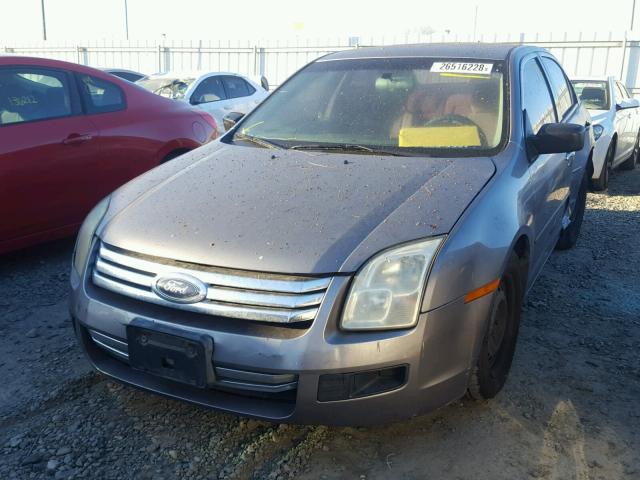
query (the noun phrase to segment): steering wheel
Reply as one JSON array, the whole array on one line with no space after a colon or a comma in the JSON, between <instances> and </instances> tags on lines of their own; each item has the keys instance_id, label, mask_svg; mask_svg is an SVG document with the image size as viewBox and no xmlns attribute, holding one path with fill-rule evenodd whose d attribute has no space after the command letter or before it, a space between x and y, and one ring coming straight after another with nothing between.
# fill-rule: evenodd
<instances>
[{"instance_id":1,"label":"steering wheel","mask_svg":"<svg viewBox=\"0 0 640 480\"><path fill-rule=\"evenodd\" d=\"M467 117L456 114L448 114L433 119L426 122L425 126L431 127L444 126L473 126L477 128L479 138L481 147L487 147L487 140L485 134L479 125Z\"/></svg>"}]
</instances>

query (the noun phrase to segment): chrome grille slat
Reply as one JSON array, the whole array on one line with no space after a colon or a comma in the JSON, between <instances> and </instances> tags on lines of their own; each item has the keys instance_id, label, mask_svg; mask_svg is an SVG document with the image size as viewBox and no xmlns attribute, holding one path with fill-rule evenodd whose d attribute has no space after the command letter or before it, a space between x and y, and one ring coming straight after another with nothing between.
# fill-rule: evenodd
<instances>
[{"instance_id":1,"label":"chrome grille slat","mask_svg":"<svg viewBox=\"0 0 640 480\"><path fill-rule=\"evenodd\" d=\"M216 288L215 286L209 288L207 294L207 299L220 302L246 304L254 306L261 306L294 309L320 305L325 292L317 292L309 294L294 295L284 294L262 293L236 289Z\"/></svg>"},{"instance_id":2,"label":"chrome grille slat","mask_svg":"<svg viewBox=\"0 0 640 480\"><path fill-rule=\"evenodd\" d=\"M181 273L191 275L208 284L250 290L290 293L304 293L327 290L331 277L294 280L284 280L260 278L193 269L153 262L140 258L122 254L106 247L102 243L99 254L101 258L116 264L124 265L131 268L153 274L174 273Z\"/></svg>"},{"instance_id":3,"label":"chrome grille slat","mask_svg":"<svg viewBox=\"0 0 640 480\"><path fill-rule=\"evenodd\" d=\"M90 330L90 334L94 340L99 340L105 343L111 344L115 348L121 349L122 351L127 352L128 350L128 344L127 342L105 334L99 332L95 330Z\"/></svg>"},{"instance_id":4,"label":"chrome grille slat","mask_svg":"<svg viewBox=\"0 0 640 480\"><path fill-rule=\"evenodd\" d=\"M286 324L291 323L313 321L316 316L331 278L317 278L305 279L257 273L255 277L226 274L219 268L214 272L194 269L171 265L169 259L164 263L149 260L120 252L101 244L92 275L93 283L97 286L137 300L176 309L237 319ZM177 273L190 275L207 284L207 296L204 300L194 303L177 303L160 297L151 289L158 276Z\"/></svg>"},{"instance_id":5,"label":"chrome grille slat","mask_svg":"<svg viewBox=\"0 0 640 480\"><path fill-rule=\"evenodd\" d=\"M214 367L216 378L214 385L228 388L271 393L283 392L297 388L297 375L289 373L278 373L278 374L241 370L225 367ZM96 345L118 358L127 362L129 361L128 348L127 342L113 336L104 334L92 329L87 329L92 340Z\"/></svg>"},{"instance_id":6,"label":"chrome grille slat","mask_svg":"<svg viewBox=\"0 0 640 480\"><path fill-rule=\"evenodd\" d=\"M128 347L127 343L116 339L110 336L105 335L93 330L89 330L89 333L93 341L102 348L119 357L127 361L129 357L128 352Z\"/></svg>"},{"instance_id":7,"label":"chrome grille slat","mask_svg":"<svg viewBox=\"0 0 640 480\"><path fill-rule=\"evenodd\" d=\"M154 277L152 276L139 274L116 266L108 263L99 258L96 263L95 269L99 272L107 275L116 278L151 289L150 288Z\"/></svg>"}]
</instances>

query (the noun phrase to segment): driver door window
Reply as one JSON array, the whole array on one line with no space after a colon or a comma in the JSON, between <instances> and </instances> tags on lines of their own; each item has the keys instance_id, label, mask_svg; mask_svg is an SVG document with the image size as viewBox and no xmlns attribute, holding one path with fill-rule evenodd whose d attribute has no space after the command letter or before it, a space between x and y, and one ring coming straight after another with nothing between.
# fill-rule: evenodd
<instances>
[{"instance_id":1,"label":"driver door window","mask_svg":"<svg viewBox=\"0 0 640 480\"><path fill-rule=\"evenodd\" d=\"M221 77L217 76L213 76L205 79L198 85L191 98L191 103L196 104L208 103L227 99Z\"/></svg>"},{"instance_id":2,"label":"driver door window","mask_svg":"<svg viewBox=\"0 0 640 480\"><path fill-rule=\"evenodd\" d=\"M533 134L537 134L541 126L547 123L552 123L556 122L556 118L554 110L554 106L545 77L537 60L531 59L524 65L522 73L522 104L523 110L527 112L530 125L524 128L530 127Z\"/></svg>"},{"instance_id":3,"label":"driver door window","mask_svg":"<svg viewBox=\"0 0 640 480\"><path fill-rule=\"evenodd\" d=\"M238 98L250 96L256 90L251 87L241 78L233 76L224 76L224 83L229 99Z\"/></svg>"}]
</instances>

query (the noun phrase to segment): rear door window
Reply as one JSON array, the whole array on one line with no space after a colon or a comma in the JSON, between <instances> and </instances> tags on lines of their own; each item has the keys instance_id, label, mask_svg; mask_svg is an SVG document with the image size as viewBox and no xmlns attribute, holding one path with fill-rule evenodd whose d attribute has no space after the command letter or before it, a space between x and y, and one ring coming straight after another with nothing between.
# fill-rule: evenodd
<instances>
[{"instance_id":1,"label":"rear door window","mask_svg":"<svg viewBox=\"0 0 640 480\"><path fill-rule=\"evenodd\" d=\"M191 97L193 103L199 104L202 103L207 103L227 99L221 76L213 76L203 80L196 88Z\"/></svg>"},{"instance_id":2,"label":"rear door window","mask_svg":"<svg viewBox=\"0 0 640 480\"><path fill-rule=\"evenodd\" d=\"M556 106L559 119L562 119L567 112L574 104L574 97L572 91L572 87L561 68L555 61L547 57L543 57L542 61L547 71L553 94L554 100Z\"/></svg>"},{"instance_id":3,"label":"rear door window","mask_svg":"<svg viewBox=\"0 0 640 480\"><path fill-rule=\"evenodd\" d=\"M523 109L527 112L530 125L533 134L537 134L542 125L556 122L553 101L542 70L536 59L531 59L525 62L522 72L522 101Z\"/></svg>"},{"instance_id":4,"label":"rear door window","mask_svg":"<svg viewBox=\"0 0 640 480\"><path fill-rule=\"evenodd\" d=\"M42 120L58 118L72 115L74 112L69 75L63 71L35 68L27 66L0 68L0 126Z\"/></svg>"},{"instance_id":5,"label":"rear door window","mask_svg":"<svg viewBox=\"0 0 640 480\"><path fill-rule=\"evenodd\" d=\"M112 72L112 74L131 82L135 82L141 78L142 78L142 76L138 74L130 72L123 71L119 71L117 72Z\"/></svg>"},{"instance_id":6,"label":"rear door window","mask_svg":"<svg viewBox=\"0 0 640 480\"><path fill-rule=\"evenodd\" d=\"M78 75L81 94L85 107L87 113L92 114L112 112L122 110L126 108L125 96L121 88L117 85L111 82L90 75L82 74Z\"/></svg>"},{"instance_id":7,"label":"rear door window","mask_svg":"<svg viewBox=\"0 0 640 480\"><path fill-rule=\"evenodd\" d=\"M232 99L233 98L245 97L250 95L256 90L249 86L245 80L239 77L231 76L224 76L223 79L228 98Z\"/></svg>"}]
</instances>

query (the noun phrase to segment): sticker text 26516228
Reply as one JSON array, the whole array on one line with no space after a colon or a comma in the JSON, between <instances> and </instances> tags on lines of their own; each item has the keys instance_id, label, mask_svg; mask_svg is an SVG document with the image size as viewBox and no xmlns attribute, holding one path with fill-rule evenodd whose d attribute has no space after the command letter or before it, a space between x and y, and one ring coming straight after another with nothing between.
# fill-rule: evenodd
<instances>
[{"instance_id":1,"label":"sticker text 26516228","mask_svg":"<svg viewBox=\"0 0 640 480\"><path fill-rule=\"evenodd\" d=\"M463 73L487 75L491 74L493 63L459 62L434 62L430 70L431 72L446 73Z\"/></svg>"}]
</instances>

